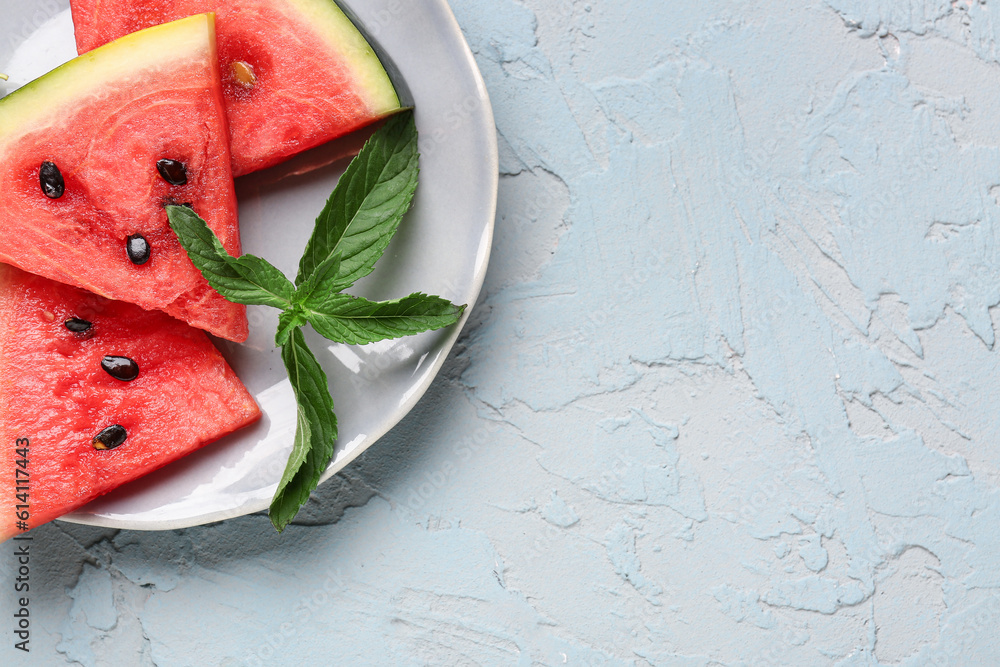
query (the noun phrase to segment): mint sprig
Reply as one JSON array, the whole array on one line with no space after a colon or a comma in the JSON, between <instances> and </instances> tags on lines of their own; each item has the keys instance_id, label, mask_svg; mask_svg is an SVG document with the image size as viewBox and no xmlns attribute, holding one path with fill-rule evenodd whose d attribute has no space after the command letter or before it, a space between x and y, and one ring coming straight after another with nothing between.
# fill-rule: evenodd
<instances>
[{"instance_id":1,"label":"mint sprig","mask_svg":"<svg viewBox=\"0 0 1000 667\"><path fill-rule=\"evenodd\" d=\"M341 292L372 271L411 205L418 178L417 133L411 109L392 117L372 136L345 171L320 214L300 262L298 274L294 283L266 260L252 255L230 256L207 224L191 208L170 205L165 208L171 225L192 262L213 288L230 301L250 305L267 305L281 309L275 337L297 401L297 424L293 448L268 512L272 523L279 532L290 522L318 484L334 453L338 427L326 374L306 344L301 328L309 323L317 333L337 343L364 344L450 326L459 320L466 306L456 306L443 298L417 292L402 298L385 301L372 301Z\"/></svg>"}]
</instances>

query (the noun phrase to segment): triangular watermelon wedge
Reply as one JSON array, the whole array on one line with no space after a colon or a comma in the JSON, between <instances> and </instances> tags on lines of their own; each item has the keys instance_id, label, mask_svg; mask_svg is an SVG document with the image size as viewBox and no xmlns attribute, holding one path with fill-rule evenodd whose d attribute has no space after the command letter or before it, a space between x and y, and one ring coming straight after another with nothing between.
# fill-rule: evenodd
<instances>
[{"instance_id":1,"label":"triangular watermelon wedge","mask_svg":"<svg viewBox=\"0 0 1000 667\"><path fill-rule=\"evenodd\" d=\"M204 333L158 311L147 311L128 303L113 301L0 264L0 441L5 445L0 463L0 541L61 516L124 483L137 478L259 418L260 411L250 395Z\"/></svg>"},{"instance_id":2,"label":"triangular watermelon wedge","mask_svg":"<svg viewBox=\"0 0 1000 667\"><path fill-rule=\"evenodd\" d=\"M0 100L0 259L41 275L149 309L159 309L224 338L241 342L248 336L245 308L227 301L214 291L190 262L170 228L164 204L188 204L204 218L232 255L241 253L237 214L212 15L196 16L130 35L71 61Z\"/></svg>"},{"instance_id":3,"label":"triangular watermelon wedge","mask_svg":"<svg viewBox=\"0 0 1000 667\"><path fill-rule=\"evenodd\" d=\"M297 153L343 135L399 109L399 100L385 71L369 44L332 0L71 0L78 52L83 53L136 30L197 13L215 11L217 18L219 54L231 135L234 176L238 176L276 164Z\"/></svg>"}]
</instances>

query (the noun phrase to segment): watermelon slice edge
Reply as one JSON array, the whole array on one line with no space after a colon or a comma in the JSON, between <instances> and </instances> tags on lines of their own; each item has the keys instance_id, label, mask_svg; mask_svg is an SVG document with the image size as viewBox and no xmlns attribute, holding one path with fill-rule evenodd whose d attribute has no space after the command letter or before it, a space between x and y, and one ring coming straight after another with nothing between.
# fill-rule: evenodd
<instances>
[{"instance_id":1,"label":"watermelon slice edge","mask_svg":"<svg viewBox=\"0 0 1000 667\"><path fill-rule=\"evenodd\" d=\"M128 481L132 481L260 418L260 409L205 333L157 311L146 311L132 304L111 300L0 264L0 324L5 334L0 340L0 441L7 445L0 463L3 496L0 500L0 542L22 531L17 515L27 510L26 526L33 528L73 510ZM104 370L101 361L110 354L135 360L139 376L126 382ZM128 434L123 442L102 450L94 437L111 426L120 426ZM75 317L90 324L83 333L71 330L64 322Z\"/></svg>"},{"instance_id":2,"label":"watermelon slice edge","mask_svg":"<svg viewBox=\"0 0 1000 667\"><path fill-rule=\"evenodd\" d=\"M161 309L221 337L240 342L247 338L246 309L217 295L191 263L171 230L163 206L168 203L188 203L206 220L232 255L241 254L236 201L229 156L228 134L216 54L213 17L205 13L128 36L75 59L0 100L0 250L0 259L49 278L82 287L107 297L130 301L148 309ZM43 164L55 164L65 183L64 194L49 198L39 180ZM184 162L189 177L183 185L170 184L157 170L157 161L167 158ZM150 243L150 261L139 264L127 254L128 239L138 234Z\"/></svg>"}]
</instances>

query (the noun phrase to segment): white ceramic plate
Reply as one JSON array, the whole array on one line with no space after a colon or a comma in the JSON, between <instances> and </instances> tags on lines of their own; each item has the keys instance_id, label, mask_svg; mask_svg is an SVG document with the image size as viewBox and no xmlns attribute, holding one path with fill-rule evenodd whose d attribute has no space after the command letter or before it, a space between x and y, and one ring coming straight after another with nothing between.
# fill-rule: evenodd
<instances>
[{"instance_id":1,"label":"white ceramic plate","mask_svg":"<svg viewBox=\"0 0 1000 667\"><path fill-rule=\"evenodd\" d=\"M420 137L421 174L414 205L374 272L350 291L374 299L396 298L417 291L438 294L459 303L474 304L482 286L491 246L498 176L497 146L492 111L479 71L445 0L339 0L375 45L405 100L414 104ZM295 424L294 398L273 340L277 318L274 309L250 307L250 338L243 346L220 341L220 347L265 413L260 423L217 442L161 470L108 494L64 519L75 522L130 529L167 529L191 526L263 510L269 503L291 447ZM457 327L361 347L333 344L308 332L308 342L329 375L341 432L335 456L323 479L328 479L395 425L423 395L442 364L469 315ZM346 165L345 159L306 173L297 173L336 154L336 146L321 148L285 165L238 180L243 250L266 257L292 276L315 218ZM7 93L75 55L68 0L0 0L0 70L11 77L1 88Z\"/></svg>"}]
</instances>

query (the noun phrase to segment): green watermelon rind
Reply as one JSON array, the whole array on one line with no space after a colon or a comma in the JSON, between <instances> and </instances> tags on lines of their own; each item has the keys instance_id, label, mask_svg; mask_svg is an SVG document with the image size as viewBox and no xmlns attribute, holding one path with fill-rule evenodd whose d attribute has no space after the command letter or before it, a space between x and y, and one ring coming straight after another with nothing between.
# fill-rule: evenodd
<instances>
[{"instance_id":1,"label":"green watermelon rind","mask_svg":"<svg viewBox=\"0 0 1000 667\"><path fill-rule=\"evenodd\" d=\"M365 100L373 114L383 115L400 108L400 101L388 75L374 50L355 25L333 0L287 0L289 4L296 7L301 16L312 26L323 26L323 29L315 29L315 33L329 45L330 51L336 53L349 63L357 86L366 93Z\"/></svg>"},{"instance_id":2,"label":"green watermelon rind","mask_svg":"<svg viewBox=\"0 0 1000 667\"><path fill-rule=\"evenodd\" d=\"M112 81L121 82L123 75L149 73L168 68L171 63L190 57L191 48L183 48L186 42L195 45L205 42L204 31L195 29L195 24L201 23L209 34L212 56L216 59L214 17L209 14L201 14L129 35L77 57L12 92L0 99L0 150L11 140L21 138L25 127L36 128L42 126L47 117L57 118L64 108L77 106L83 98L99 97L103 83Z\"/></svg>"}]
</instances>

